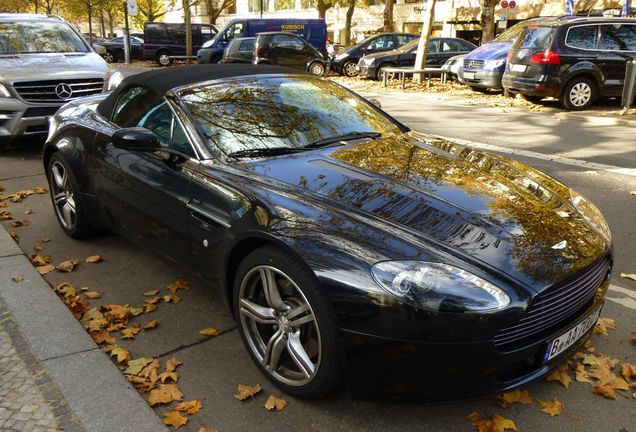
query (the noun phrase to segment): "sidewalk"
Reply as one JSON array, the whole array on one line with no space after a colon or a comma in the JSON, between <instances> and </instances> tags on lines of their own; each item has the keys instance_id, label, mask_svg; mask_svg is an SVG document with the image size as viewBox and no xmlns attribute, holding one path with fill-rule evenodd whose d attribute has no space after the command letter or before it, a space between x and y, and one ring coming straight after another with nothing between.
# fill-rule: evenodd
<instances>
[{"instance_id":1,"label":"sidewalk","mask_svg":"<svg viewBox=\"0 0 636 432\"><path fill-rule=\"evenodd\" d=\"M0 225L0 430L33 431L113 431L150 432L166 430L159 418L84 330L36 271L18 246Z\"/></svg>"}]
</instances>

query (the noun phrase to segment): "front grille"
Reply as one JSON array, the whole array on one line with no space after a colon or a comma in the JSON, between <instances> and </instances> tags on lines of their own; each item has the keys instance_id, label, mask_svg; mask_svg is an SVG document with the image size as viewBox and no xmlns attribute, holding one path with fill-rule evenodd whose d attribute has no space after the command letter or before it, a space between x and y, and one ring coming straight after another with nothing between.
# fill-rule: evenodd
<instances>
[{"instance_id":1,"label":"front grille","mask_svg":"<svg viewBox=\"0 0 636 432\"><path fill-rule=\"evenodd\" d=\"M24 118L50 116L54 115L59 108L57 107L32 107L27 109L23 115Z\"/></svg>"},{"instance_id":2,"label":"front grille","mask_svg":"<svg viewBox=\"0 0 636 432\"><path fill-rule=\"evenodd\" d=\"M468 69L475 70L482 69L485 63L485 61L481 60L476 60L464 59L463 67L464 69Z\"/></svg>"},{"instance_id":3,"label":"front grille","mask_svg":"<svg viewBox=\"0 0 636 432\"><path fill-rule=\"evenodd\" d=\"M103 79L69 79L65 80L31 81L14 83L14 87L22 99L28 102L55 102L60 103L76 99L80 97L101 93L103 89Z\"/></svg>"},{"instance_id":4,"label":"front grille","mask_svg":"<svg viewBox=\"0 0 636 432\"><path fill-rule=\"evenodd\" d=\"M610 267L610 257L605 257L586 269L569 279L561 282L553 286L536 296L528 310L516 325L501 330L494 338L494 345L500 349L509 349L520 346L534 343L544 338L559 326L564 324L571 318L577 315L591 302L594 296L607 277Z\"/></svg>"}]
</instances>

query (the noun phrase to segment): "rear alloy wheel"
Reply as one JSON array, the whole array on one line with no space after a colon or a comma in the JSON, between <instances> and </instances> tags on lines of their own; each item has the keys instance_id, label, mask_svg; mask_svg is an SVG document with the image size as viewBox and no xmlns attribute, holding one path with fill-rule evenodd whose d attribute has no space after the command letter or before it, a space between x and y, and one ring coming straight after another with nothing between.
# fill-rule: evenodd
<instances>
[{"instance_id":1,"label":"rear alloy wheel","mask_svg":"<svg viewBox=\"0 0 636 432\"><path fill-rule=\"evenodd\" d=\"M596 98L596 87L592 81L587 78L574 78L565 86L560 99L561 104L568 110L584 110L589 108Z\"/></svg>"},{"instance_id":2,"label":"rear alloy wheel","mask_svg":"<svg viewBox=\"0 0 636 432\"><path fill-rule=\"evenodd\" d=\"M394 66L390 64L387 64L380 66L377 71L376 78L377 80L381 81L383 80L384 70L388 68L394 67ZM395 73L388 73L387 77L387 81L394 79L395 75Z\"/></svg>"},{"instance_id":3,"label":"rear alloy wheel","mask_svg":"<svg viewBox=\"0 0 636 432\"><path fill-rule=\"evenodd\" d=\"M315 75L322 76L325 74L325 67L323 63L317 61L312 63L311 63L309 67L309 72Z\"/></svg>"},{"instance_id":4,"label":"rear alloy wheel","mask_svg":"<svg viewBox=\"0 0 636 432\"><path fill-rule=\"evenodd\" d=\"M317 280L297 258L277 248L268 246L256 250L249 254L239 267L235 283L234 299L235 311L243 341L254 361L269 380L282 390L297 397L314 398L324 396L339 386L341 363L336 338L335 317L319 289Z\"/></svg>"},{"instance_id":5,"label":"rear alloy wheel","mask_svg":"<svg viewBox=\"0 0 636 432\"><path fill-rule=\"evenodd\" d=\"M172 61L170 57L169 53L164 51L157 54L156 60L159 65L162 66L166 67L171 65Z\"/></svg>"},{"instance_id":6,"label":"rear alloy wheel","mask_svg":"<svg viewBox=\"0 0 636 432\"><path fill-rule=\"evenodd\" d=\"M357 62L352 61L348 61L343 65L342 70L344 75L348 77L354 77L358 75L356 68L357 64Z\"/></svg>"},{"instance_id":7,"label":"rear alloy wheel","mask_svg":"<svg viewBox=\"0 0 636 432\"><path fill-rule=\"evenodd\" d=\"M116 61L115 57L113 53L109 51L107 51L106 54L103 55L104 60L108 63L112 63Z\"/></svg>"}]
</instances>

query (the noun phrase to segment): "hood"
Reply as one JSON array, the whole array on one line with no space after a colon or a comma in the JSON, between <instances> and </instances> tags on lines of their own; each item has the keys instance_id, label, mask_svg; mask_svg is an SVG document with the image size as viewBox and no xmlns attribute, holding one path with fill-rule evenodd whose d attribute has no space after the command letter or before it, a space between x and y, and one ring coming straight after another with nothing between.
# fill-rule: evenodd
<instances>
[{"instance_id":1,"label":"hood","mask_svg":"<svg viewBox=\"0 0 636 432\"><path fill-rule=\"evenodd\" d=\"M401 54L403 54L404 53L398 50L400 49L395 49L397 50L386 51L369 54L366 55L362 58L367 59L375 59L389 57L396 57Z\"/></svg>"},{"instance_id":2,"label":"hood","mask_svg":"<svg viewBox=\"0 0 636 432\"><path fill-rule=\"evenodd\" d=\"M426 240L441 244L460 255L486 265L538 290L588 265L609 251L610 245L577 211L570 202L570 190L547 176L518 162L445 141L410 132L406 134L316 151L246 162L245 168L262 176L285 183L294 188L319 194L332 205L384 220ZM568 245L564 248L555 247L565 240ZM383 251L390 257L390 251Z\"/></svg>"},{"instance_id":3,"label":"hood","mask_svg":"<svg viewBox=\"0 0 636 432\"><path fill-rule=\"evenodd\" d=\"M508 52L512 46L512 42L492 42L483 45L477 48L466 55L465 60L483 60L485 61L502 59L507 57Z\"/></svg>"},{"instance_id":4,"label":"hood","mask_svg":"<svg viewBox=\"0 0 636 432\"><path fill-rule=\"evenodd\" d=\"M97 54L93 52L75 53L60 54L62 53L0 55L0 81L7 83L22 81L33 81L55 79L55 80L85 78L105 78L109 70L106 62Z\"/></svg>"}]
</instances>

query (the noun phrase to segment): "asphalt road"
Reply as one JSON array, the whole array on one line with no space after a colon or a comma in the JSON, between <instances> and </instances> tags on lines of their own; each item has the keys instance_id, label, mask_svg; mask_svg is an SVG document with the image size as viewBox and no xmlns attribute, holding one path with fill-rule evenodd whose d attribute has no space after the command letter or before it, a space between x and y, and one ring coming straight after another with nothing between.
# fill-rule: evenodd
<instances>
[{"instance_id":1,"label":"asphalt road","mask_svg":"<svg viewBox=\"0 0 636 432\"><path fill-rule=\"evenodd\" d=\"M465 431L474 430L465 417L476 410L484 417L500 414L515 421L520 431L568 430L575 431L634 431L634 399L620 395L615 401L593 394L589 385L575 382L567 389L555 382L541 381L526 387L535 399L550 400L556 398L564 403L565 411L559 417L551 417L539 411L537 404L501 408L494 397L439 406L375 404L352 401L342 391L320 401L302 401L283 395L290 405L282 412L269 412L262 408L268 394L281 395L259 372L248 357L222 299L211 289L177 267L139 249L120 237L108 234L88 241L75 241L65 236L57 224L47 195L35 195L9 208L14 215L31 222L29 226L8 229L19 234L21 248L29 255L43 237L50 238L42 252L51 255L55 264L70 258L79 258L82 262L73 274L49 273L44 278L53 285L66 281L104 293L102 299L90 301L92 305L112 303L142 306L144 290L157 289L166 295L168 283L177 279L191 280L190 290L177 292L183 299L177 304L160 304L157 311L132 320L142 325L155 318L161 323L155 330L143 331L133 340L117 342L131 351L133 357L159 357L164 361L173 355L181 360L179 386L186 400L200 399L204 408L179 430L197 431L201 425L225 431L368 431L398 430ZM627 362L636 363L636 345L629 342L629 333L636 330L636 283L619 278L621 272L636 273L636 265L631 256L636 237L636 229L632 223L636 199L628 194L636 188L636 176L615 173L614 168L630 169L636 167L636 145L633 128L590 126L577 122L558 122L549 114L466 106L456 101L439 101L432 97L385 94L379 96L386 110L414 129L495 146L494 150L507 154L520 149L527 152L515 157L546 172L576 189L595 202L604 213L613 231L616 251L615 271L603 314L616 320L618 327L607 336L592 336L598 352L609 354ZM20 147L0 156L0 184L9 192L46 185L39 157L41 142L26 140ZM265 390L253 400L239 402L232 397L238 383L253 385L259 382ZM223 334L214 338L202 337L197 331L210 326L217 327ZM83 258L95 254L103 255L104 263L86 265Z\"/></svg>"}]
</instances>

